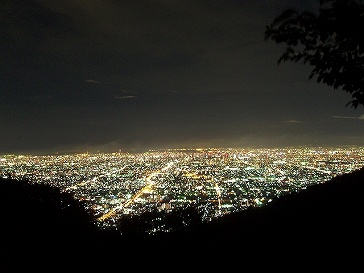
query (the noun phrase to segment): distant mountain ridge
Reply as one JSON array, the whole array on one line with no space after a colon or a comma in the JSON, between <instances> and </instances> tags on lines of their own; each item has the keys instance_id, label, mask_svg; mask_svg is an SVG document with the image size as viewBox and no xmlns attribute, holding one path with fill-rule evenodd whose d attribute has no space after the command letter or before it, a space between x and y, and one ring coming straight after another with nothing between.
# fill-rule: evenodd
<instances>
[{"instance_id":1,"label":"distant mountain ridge","mask_svg":"<svg viewBox=\"0 0 364 273\"><path fill-rule=\"evenodd\" d=\"M57 189L44 185L30 184L23 181L0 179L0 209L2 220L0 232L1 238L1 255L5 272L21 272L24 268L34 269L38 272L63 272L67 270L82 272L93 272L98 269L105 271L123 268L130 264L141 270L168 268L168 270L234 270L238 268L242 272L354 272L363 267L362 263L364 236L362 220L364 213L364 167L351 173L338 176L324 183L311 186L305 190L280 197L263 207L252 208L216 219L210 222L173 232L154 236L144 236L138 235L127 237L121 235L117 232L100 231L91 223L92 218L72 196L63 194Z\"/></svg>"}]
</instances>

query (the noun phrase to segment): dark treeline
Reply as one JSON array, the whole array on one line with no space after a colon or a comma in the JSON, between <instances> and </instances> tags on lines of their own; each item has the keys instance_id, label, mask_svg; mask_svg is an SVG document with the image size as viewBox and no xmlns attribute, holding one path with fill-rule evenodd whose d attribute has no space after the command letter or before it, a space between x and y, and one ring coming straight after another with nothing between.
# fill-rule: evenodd
<instances>
[{"instance_id":1,"label":"dark treeline","mask_svg":"<svg viewBox=\"0 0 364 273\"><path fill-rule=\"evenodd\" d=\"M48 185L36 184L9 179L0 179L1 247L2 272L20 272L25 269L34 272L112 272L154 270L238 270L242 272L354 272L361 267L362 252L361 248L364 242L362 218L363 214L364 168L353 172L336 177L325 183L311 186L305 190L278 198L268 205L231 214L207 223L200 223L198 213L192 208L177 211L164 217L167 224L174 228L174 232L147 235L143 230L150 227L150 220L157 212L125 220L118 230L102 230L96 227L91 213L86 211L83 205L72 196ZM190 218L188 227L182 225Z\"/></svg>"}]
</instances>

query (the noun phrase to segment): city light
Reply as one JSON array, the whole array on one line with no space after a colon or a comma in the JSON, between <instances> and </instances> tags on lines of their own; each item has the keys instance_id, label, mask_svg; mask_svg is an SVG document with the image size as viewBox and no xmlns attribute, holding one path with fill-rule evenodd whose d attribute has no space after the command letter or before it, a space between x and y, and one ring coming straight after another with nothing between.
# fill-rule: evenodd
<instances>
[{"instance_id":1,"label":"city light","mask_svg":"<svg viewBox=\"0 0 364 273\"><path fill-rule=\"evenodd\" d=\"M241 211L251 206L262 206L283 195L302 190L313 184L323 183L338 175L351 172L362 167L364 163L364 147L337 147L333 148L315 147L291 147L276 149L221 149L213 148L152 150L142 153L112 153L52 155L16 155L8 154L0 156L0 175L5 178L22 179L34 183L43 183L58 187L63 191L73 193L76 199L84 201L86 208L93 213L99 227L110 227L124 215L139 215L156 209L167 212L188 206L196 206L202 216L202 220L207 222L215 218L234 212Z\"/></svg>"}]
</instances>

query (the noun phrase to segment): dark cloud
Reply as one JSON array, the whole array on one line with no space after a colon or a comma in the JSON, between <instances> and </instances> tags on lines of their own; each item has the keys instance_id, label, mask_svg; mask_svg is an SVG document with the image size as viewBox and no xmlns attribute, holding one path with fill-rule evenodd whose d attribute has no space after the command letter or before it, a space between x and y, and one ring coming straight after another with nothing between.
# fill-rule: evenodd
<instances>
[{"instance_id":1,"label":"dark cloud","mask_svg":"<svg viewBox=\"0 0 364 273\"><path fill-rule=\"evenodd\" d=\"M264 42L264 29L280 12L289 7L314 11L318 6L318 1L223 0L219 1L198 0L176 1L153 0L149 1L83 0L3 0L0 5L2 24L0 51L1 58L0 121L0 152L73 149L106 149L128 148L142 149L175 146L199 146L280 145L357 142L364 132L355 119L331 118L361 116L358 112L344 106L349 98L324 86L308 80L310 68L296 64L276 64L283 48L275 44Z\"/></svg>"}]
</instances>

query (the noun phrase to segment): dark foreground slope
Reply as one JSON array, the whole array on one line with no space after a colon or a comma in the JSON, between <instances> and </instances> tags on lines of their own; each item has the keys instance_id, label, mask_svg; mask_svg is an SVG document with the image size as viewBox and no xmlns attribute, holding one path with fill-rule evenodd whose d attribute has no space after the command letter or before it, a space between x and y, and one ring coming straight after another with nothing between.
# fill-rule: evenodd
<instances>
[{"instance_id":1,"label":"dark foreground slope","mask_svg":"<svg viewBox=\"0 0 364 273\"><path fill-rule=\"evenodd\" d=\"M44 185L40 192L38 186L10 180L0 181L1 241L2 272L21 272L24 268L36 272L98 272L149 271L221 271L236 270L244 272L358 272L364 268L363 256L364 228L362 223L364 204L364 168L355 172L337 177L323 184L312 186L306 190L279 198L267 206L248 210L226 216L206 224L181 231L151 237L138 235L126 237L116 233L99 231L91 223L90 217L80 206L67 196L57 193L57 189L49 189Z\"/></svg>"},{"instance_id":2,"label":"dark foreground slope","mask_svg":"<svg viewBox=\"0 0 364 273\"><path fill-rule=\"evenodd\" d=\"M73 258L78 248L93 246L91 239L99 232L92 223L92 219L91 215L87 213L81 203L75 200L72 195L65 193L61 194L58 188L40 184L30 184L24 181L20 181L9 179L0 179L0 255L1 265L0 272L21 272L21 270L30 270L33 272L55 272L58 268L59 262L65 267L73 264Z\"/></svg>"},{"instance_id":3,"label":"dark foreground slope","mask_svg":"<svg viewBox=\"0 0 364 273\"><path fill-rule=\"evenodd\" d=\"M364 269L363 253L364 235L363 217L364 213L364 168L352 173L337 177L325 183L312 186L306 190L279 198L267 206L248 210L221 218L191 232L185 232L179 235L177 248L190 253L195 257L202 257L206 260L201 262L201 269L207 259L210 263L210 269L221 269L238 267L249 272L263 272L267 271L282 272L357 272Z\"/></svg>"}]
</instances>

